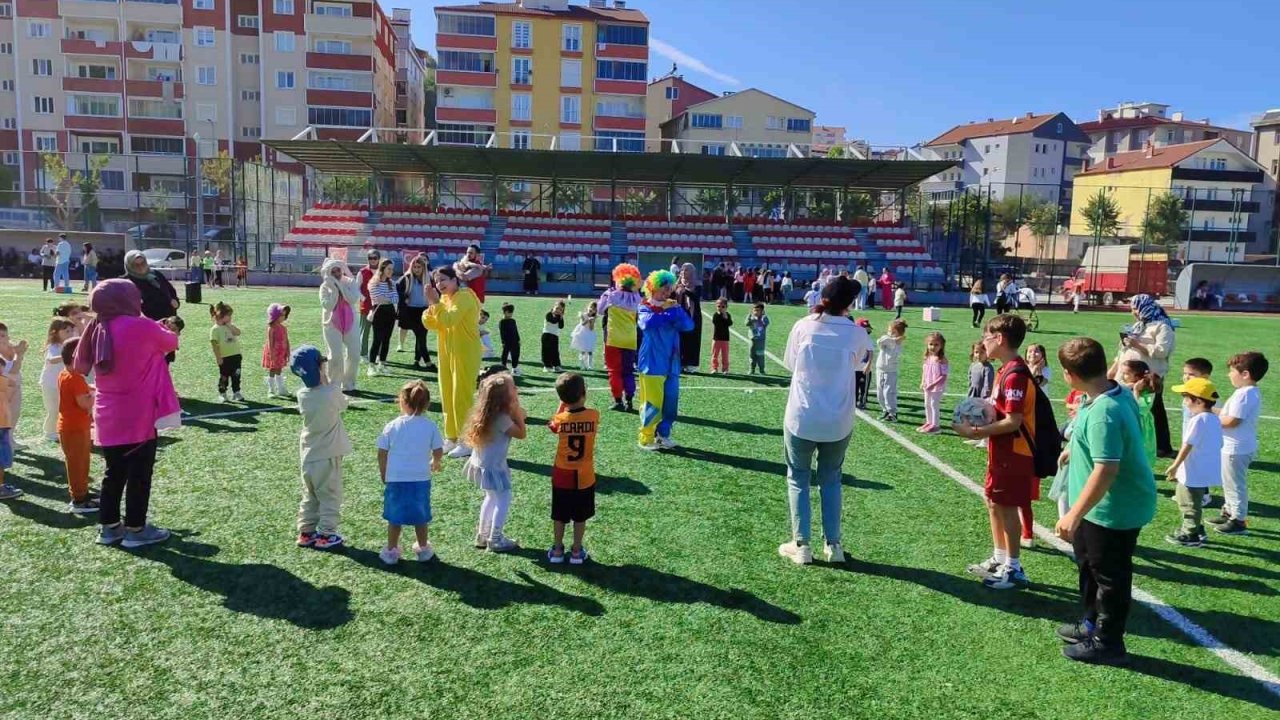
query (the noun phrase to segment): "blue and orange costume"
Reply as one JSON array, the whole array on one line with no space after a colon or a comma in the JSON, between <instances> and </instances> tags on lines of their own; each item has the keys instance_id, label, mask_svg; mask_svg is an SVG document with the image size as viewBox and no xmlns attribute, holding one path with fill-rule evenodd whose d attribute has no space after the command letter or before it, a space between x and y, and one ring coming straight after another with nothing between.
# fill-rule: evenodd
<instances>
[{"instance_id":1,"label":"blue and orange costume","mask_svg":"<svg viewBox=\"0 0 1280 720\"><path fill-rule=\"evenodd\" d=\"M615 267L612 272L614 287L604 292L598 302L598 314L605 317L605 360L611 392L615 403L614 408L621 409L624 395L627 409L631 409L633 398L636 393L636 380L635 373L637 342L637 315L641 301L640 288L642 280L639 269L634 265L623 263Z\"/></svg>"},{"instance_id":2,"label":"blue and orange costume","mask_svg":"<svg viewBox=\"0 0 1280 720\"><path fill-rule=\"evenodd\" d=\"M676 279L672 272L659 270L650 274L643 285L646 299L639 307L638 326L642 334L637 360L639 375L639 397L641 401L639 443L644 446L652 445L656 439L669 440L673 426L678 414L678 400L681 369L680 333L692 330L695 324L689 314L673 300L653 301L654 291L675 289Z\"/></svg>"}]
</instances>

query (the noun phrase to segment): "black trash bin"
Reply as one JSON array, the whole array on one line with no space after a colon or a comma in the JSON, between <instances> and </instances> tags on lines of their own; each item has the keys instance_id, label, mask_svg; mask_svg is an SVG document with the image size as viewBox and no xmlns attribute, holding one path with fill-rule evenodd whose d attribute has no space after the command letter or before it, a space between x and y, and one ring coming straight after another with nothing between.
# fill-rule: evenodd
<instances>
[{"instance_id":1,"label":"black trash bin","mask_svg":"<svg viewBox=\"0 0 1280 720\"><path fill-rule=\"evenodd\" d=\"M185 302L188 304L200 304L202 301L202 284L198 282L187 282L185 285Z\"/></svg>"}]
</instances>

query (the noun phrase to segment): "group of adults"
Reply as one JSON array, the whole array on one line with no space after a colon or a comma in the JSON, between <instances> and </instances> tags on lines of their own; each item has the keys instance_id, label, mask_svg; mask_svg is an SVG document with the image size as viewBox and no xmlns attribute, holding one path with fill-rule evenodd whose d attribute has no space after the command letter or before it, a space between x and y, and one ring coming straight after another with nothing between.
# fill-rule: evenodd
<instances>
[{"instance_id":1,"label":"group of adults","mask_svg":"<svg viewBox=\"0 0 1280 720\"><path fill-rule=\"evenodd\" d=\"M47 238L40 247L32 251L29 262L34 265L39 264L42 280L42 291L71 292L71 270L73 259L73 250L66 233L60 233L56 238ZM84 271L83 291L91 290L97 281L98 256L91 243L83 243L80 263Z\"/></svg>"},{"instance_id":2,"label":"group of adults","mask_svg":"<svg viewBox=\"0 0 1280 720\"><path fill-rule=\"evenodd\" d=\"M709 300L724 298L734 302L752 303L757 302L789 304L794 287L794 281L789 271L779 271L763 266L745 268L736 263L721 262L713 268L705 270L699 286L705 289L704 299ZM675 273L680 264L673 258L671 271Z\"/></svg>"}]
</instances>

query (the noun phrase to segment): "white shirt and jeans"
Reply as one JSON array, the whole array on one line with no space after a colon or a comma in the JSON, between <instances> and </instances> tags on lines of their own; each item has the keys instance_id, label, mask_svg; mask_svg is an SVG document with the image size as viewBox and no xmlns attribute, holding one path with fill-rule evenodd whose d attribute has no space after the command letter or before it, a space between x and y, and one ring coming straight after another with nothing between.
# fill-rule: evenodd
<instances>
[{"instance_id":1,"label":"white shirt and jeans","mask_svg":"<svg viewBox=\"0 0 1280 720\"><path fill-rule=\"evenodd\" d=\"M1247 471L1258 450L1257 425L1261 410L1261 396L1257 386L1247 386L1236 389L1221 410L1221 417L1239 418L1240 422L1233 427L1223 429L1222 458L1222 481L1224 496L1223 513L1240 522L1245 522L1248 510Z\"/></svg>"},{"instance_id":2,"label":"white shirt and jeans","mask_svg":"<svg viewBox=\"0 0 1280 720\"><path fill-rule=\"evenodd\" d=\"M65 292L71 293L70 272L70 264L72 257L72 249L70 243L65 239L61 239L57 244L53 281L55 291L62 292L61 288L65 286Z\"/></svg>"},{"instance_id":3,"label":"white shirt and jeans","mask_svg":"<svg viewBox=\"0 0 1280 720\"><path fill-rule=\"evenodd\" d=\"M811 533L810 483L815 480L819 488L824 540L832 546L841 542L842 466L854 424L856 392L855 368L872 350L872 344L865 330L845 316L811 315L797 322L789 334L784 361L792 376L784 420L784 444L792 538L797 544L809 545ZM816 478L811 468L815 451L817 456Z\"/></svg>"}]
</instances>

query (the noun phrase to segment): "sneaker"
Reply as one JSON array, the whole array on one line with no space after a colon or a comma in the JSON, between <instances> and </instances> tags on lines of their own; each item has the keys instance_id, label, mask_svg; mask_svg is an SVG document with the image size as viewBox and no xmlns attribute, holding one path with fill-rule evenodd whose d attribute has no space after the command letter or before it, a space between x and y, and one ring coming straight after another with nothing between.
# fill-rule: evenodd
<instances>
[{"instance_id":1,"label":"sneaker","mask_svg":"<svg viewBox=\"0 0 1280 720\"><path fill-rule=\"evenodd\" d=\"M552 564L560 564L564 563L566 558L563 546L557 546L553 545L547 552L547 560Z\"/></svg>"},{"instance_id":2,"label":"sneaker","mask_svg":"<svg viewBox=\"0 0 1280 720\"><path fill-rule=\"evenodd\" d=\"M489 552L498 553L504 553L511 552L519 548L519 543L499 533L496 537L491 537L488 541L487 548Z\"/></svg>"},{"instance_id":3,"label":"sneaker","mask_svg":"<svg viewBox=\"0 0 1280 720\"><path fill-rule=\"evenodd\" d=\"M1006 564L1000 568L993 574L981 581L986 588L997 590L1006 590L1023 588L1030 584L1022 567L1015 569Z\"/></svg>"},{"instance_id":4,"label":"sneaker","mask_svg":"<svg viewBox=\"0 0 1280 720\"><path fill-rule=\"evenodd\" d=\"M424 370L427 372L438 372L438 367L434 364L429 362L424 365ZM514 374L519 375L518 369Z\"/></svg>"},{"instance_id":5,"label":"sneaker","mask_svg":"<svg viewBox=\"0 0 1280 720\"><path fill-rule=\"evenodd\" d=\"M928 428L931 426L927 423L921 425L916 428L916 432L920 433L924 433L928 432Z\"/></svg>"},{"instance_id":6,"label":"sneaker","mask_svg":"<svg viewBox=\"0 0 1280 720\"><path fill-rule=\"evenodd\" d=\"M378 555L380 560L387 565L395 565L399 562L401 555L401 551L399 547L385 547L380 550Z\"/></svg>"},{"instance_id":7,"label":"sneaker","mask_svg":"<svg viewBox=\"0 0 1280 720\"><path fill-rule=\"evenodd\" d=\"M1094 624L1090 621L1086 620L1082 620L1077 623L1068 623L1061 625L1057 628L1057 634L1062 641L1072 644L1083 642L1092 638L1095 630Z\"/></svg>"},{"instance_id":8,"label":"sneaker","mask_svg":"<svg viewBox=\"0 0 1280 720\"><path fill-rule=\"evenodd\" d=\"M221 403L225 403L229 402L229 397L225 394L220 393L216 396L217 402Z\"/></svg>"},{"instance_id":9,"label":"sneaker","mask_svg":"<svg viewBox=\"0 0 1280 720\"><path fill-rule=\"evenodd\" d=\"M418 562L424 563L429 561L436 557L434 549L430 542L423 545L413 544L413 551Z\"/></svg>"},{"instance_id":10,"label":"sneaker","mask_svg":"<svg viewBox=\"0 0 1280 720\"><path fill-rule=\"evenodd\" d=\"M630 413L635 412L634 404L633 403L633 399L629 397L626 401L626 412Z\"/></svg>"},{"instance_id":11,"label":"sneaker","mask_svg":"<svg viewBox=\"0 0 1280 720\"><path fill-rule=\"evenodd\" d=\"M995 574L1003 564L993 556L979 563L968 565L966 571L971 574L986 578Z\"/></svg>"},{"instance_id":12,"label":"sneaker","mask_svg":"<svg viewBox=\"0 0 1280 720\"><path fill-rule=\"evenodd\" d=\"M405 350L403 346L402 345L398 345L395 352L400 353L405 352Z\"/></svg>"},{"instance_id":13,"label":"sneaker","mask_svg":"<svg viewBox=\"0 0 1280 720\"><path fill-rule=\"evenodd\" d=\"M72 514L80 516L99 512L100 507L98 500L91 498L87 498L80 502L72 501L69 503L68 510Z\"/></svg>"},{"instance_id":14,"label":"sneaker","mask_svg":"<svg viewBox=\"0 0 1280 720\"><path fill-rule=\"evenodd\" d=\"M130 549L164 542L171 536L169 531L146 523L141 529L136 531L126 530L120 546Z\"/></svg>"},{"instance_id":15,"label":"sneaker","mask_svg":"<svg viewBox=\"0 0 1280 720\"><path fill-rule=\"evenodd\" d=\"M896 413L889 413L886 419L886 422L893 423L898 423L898 417Z\"/></svg>"},{"instance_id":16,"label":"sneaker","mask_svg":"<svg viewBox=\"0 0 1280 720\"><path fill-rule=\"evenodd\" d=\"M1128 663L1129 659L1123 642L1113 645L1106 645L1095 637L1091 637L1078 643L1067 645L1061 649L1063 656L1071 660L1090 664L1107 665L1123 665Z\"/></svg>"},{"instance_id":17,"label":"sneaker","mask_svg":"<svg viewBox=\"0 0 1280 720\"><path fill-rule=\"evenodd\" d=\"M459 444L455 441L446 439L443 444L442 451L447 454L453 451Z\"/></svg>"},{"instance_id":18,"label":"sneaker","mask_svg":"<svg viewBox=\"0 0 1280 720\"><path fill-rule=\"evenodd\" d=\"M824 545L825 558L828 563L845 563L845 556L841 544L837 543L831 544L829 543Z\"/></svg>"},{"instance_id":19,"label":"sneaker","mask_svg":"<svg viewBox=\"0 0 1280 720\"><path fill-rule=\"evenodd\" d=\"M662 449L667 450L675 449L679 447L671 438L667 437L658 436L655 441Z\"/></svg>"},{"instance_id":20,"label":"sneaker","mask_svg":"<svg viewBox=\"0 0 1280 720\"><path fill-rule=\"evenodd\" d=\"M306 548L314 546L317 536L317 535L314 531L308 532L299 532L296 542L296 545L301 548Z\"/></svg>"},{"instance_id":21,"label":"sneaker","mask_svg":"<svg viewBox=\"0 0 1280 720\"><path fill-rule=\"evenodd\" d=\"M788 558L794 563L800 565L804 565L811 564L813 560L811 547L807 544L803 545L793 541L778 545L778 552L781 557Z\"/></svg>"},{"instance_id":22,"label":"sneaker","mask_svg":"<svg viewBox=\"0 0 1280 720\"><path fill-rule=\"evenodd\" d=\"M563 367L561 366L555 366L557 367L553 368L553 372L558 373L564 373L565 371Z\"/></svg>"},{"instance_id":23,"label":"sneaker","mask_svg":"<svg viewBox=\"0 0 1280 720\"><path fill-rule=\"evenodd\" d=\"M650 443L638 443L638 448L645 451L652 452L658 451L663 448L655 441Z\"/></svg>"},{"instance_id":24,"label":"sneaker","mask_svg":"<svg viewBox=\"0 0 1280 720\"><path fill-rule=\"evenodd\" d=\"M626 408L622 400L615 400L615 401L611 407L611 410L616 411L625 411Z\"/></svg>"},{"instance_id":25,"label":"sneaker","mask_svg":"<svg viewBox=\"0 0 1280 720\"><path fill-rule=\"evenodd\" d=\"M451 458L464 458L469 457L472 453L472 449L464 443L458 443L451 451L447 453L447 456Z\"/></svg>"},{"instance_id":26,"label":"sneaker","mask_svg":"<svg viewBox=\"0 0 1280 720\"><path fill-rule=\"evenodd\" d=\"M125 530L122 522L112 526L100 526L98 536L96 540L97 544L108 546L118 544L125 538Z\"/></svg>"},{"instance_id":27,"label":"sneaker","mask_svg":"<svg viewBox=\"0 0 1280 720\"><path fill-rule=\"evenodd\" d=\"M325 550L334 549L344 544L344 538L336 533L332 534L316 533L313 547L320 550Z\"/></svg>"},{"instance_id":28,"label":"sneaker","mask_svg":"<svg viewBox=\"0 0 1280 720\"><path fill-rule=\"evenodd\" d=\"M366 372L366 376L371 378L376 377L378 373L376 365L370 364L367 368Z\"/></svg>"},{"instance_id":29,"label":"sneaker","mask_svg":"<svg viewBox=\"0 0 1280 720\"><path fill-rule=\"evenodd\" d=\"M231 398L236 402L245 402L244 396L239 392L235 392Z\"/></svg>"},{"instance_id":30,"label":"sneaker","mask_svg":"<svg viewBox=\"0 0 1280 720\"><path fill-rule=\"evenodd\" d=\"M1227 523L1219 525L1214 525L1213 528L1216 532L1227 535L1248 535L1247 526L1245 522L1232 519Z\"/></svg>"},{"instance_id":31,"label":"sneaker","mask_svg":"<svg viewBox=\"0 0 1280 720\"><path fill-rule=\"evenodd\" d=\"M1177 546L1194 548L1204 546L1204 541L1202 537L1199 533L1190 533L1178 531L1180 532L1167 534L1164 538L1166 542Z\"/></svg>"},{"instance_id":32,"label":"sneaker","mask_svg":"<svg viewBox=\"0 0 1280 720\"><path fill-rule=\"evenodd\" d=\"M23 495L24 491L14 486L7 484L0 484L0 500L7 500L16 498Z\"/></svg>"},{"instance_id":33,"label":"sneaker","mask_svg":"<svg viewBox=\"0 0 1280 720\"><path fill-rule=\"evenodd\" d=\"M1213 497L1210 493L1206 492L1202 497L1201 506L1203 508L1209 507L1213 501Z\"/></svg>"},{"instance_id":34,"label":"sneaker","mask_svg":"<svg viewBox=\"0 0 1280 720\"><path fill-rule=\"evenodd\" d=\"M50 443L55 444L59 444L59 439L58 435L54 434L46 435L46 440Z\"/></svg>"},{"instance_id":35,"label":"sneaker","mask_svg":"<svg viewBox=\"0 0 1280 720\"><path fill-rule=\"evenodd\" d=\"M934 424L930 424L922 431L926 434L935 435L941 433L941 426Z\"/></svg>"},{"instance_id":36,"label":"sneaker","mask_svg":"<svg viewBox=\"0 0 1280 720\"><path fill-rule=\"evenodd\" d=\"M1212 518L1205 521L1207 524L1215 527L1229 525L1232 521L1232 519L1224 510L1218 517Z\"/></svg>"},{"instance_id":37,"label":"sneaker","mask_svg":"<svg viewBox=\"0 0 1280 720\"><path fill-rule=\"evenodd\" d=\"M1035 547L1035 538L1020 538L1020 547L1029 549Z\"/></svg>"},{"instance_id":38,"label":"sneaker","mask_svg":"<svg viewBox=\"0 0 1280 720\"><path fill-rule=\"evenodd\" d=\"M571 552L568 559L570 565L582 565L589 560L589 555L584 546L576 550Z\"/></svg>"},{"instance_id":39,"label":"sneaker","mask_svg":"<svg viewBox=\"0 0 1280 720\"><path fill-rule=\"evenodd\" d=\"M485 550L488 546L488 537L489 533L480 529L475 536L473 545L476 549Z\"/></svg>"}]
</instances>

